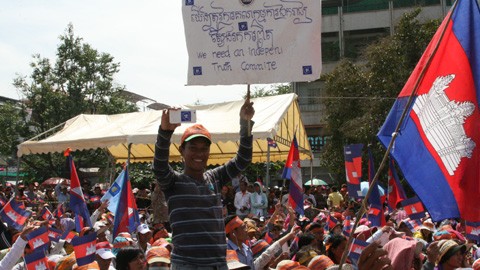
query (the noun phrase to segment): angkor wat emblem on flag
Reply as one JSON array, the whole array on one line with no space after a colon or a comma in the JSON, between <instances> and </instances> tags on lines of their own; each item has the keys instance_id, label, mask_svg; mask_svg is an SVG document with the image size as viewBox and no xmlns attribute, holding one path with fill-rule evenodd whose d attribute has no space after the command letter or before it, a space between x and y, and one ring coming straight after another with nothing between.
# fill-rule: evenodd
<instances>
[{"instance_id":1,"label":"angkor wat emblem on flag","mask_svg":"<svg viewBox=\"0 0 480 270\"><path fill-rule=\"evenodd\" d=\"M447 89L455 77L454 73L449 75L437 77L428 93L418 96L413 106L413 109L419 118L421 126L428 140L434 148L440 157L449 174L453 176L461 161L461 158L465 157L470 158L476 145L474 141L466 135L463 124L468 117L472 115L475 109L475 105L471 102L460 102L449 100L449 98L445 93L445 89Z\"/></svg>"}]
</instances>

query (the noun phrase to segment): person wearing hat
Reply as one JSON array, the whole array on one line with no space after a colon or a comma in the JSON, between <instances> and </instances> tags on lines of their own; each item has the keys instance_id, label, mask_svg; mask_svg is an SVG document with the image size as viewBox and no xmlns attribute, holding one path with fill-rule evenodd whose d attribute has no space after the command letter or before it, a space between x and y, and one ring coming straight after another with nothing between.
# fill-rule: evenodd
<instances>
[{"instance_id":1,"label":"person wearing hat","mask_svg":"<svg viewBox=\"0 0 480 270\"><path fill-rule=\"evenodd\" d=\"M113 270L115 269L112 264L112 259L116 257L115 256L112 252L112 247L109 242L105 241L101 242L96 243L96 259L94 259L98 262L99 268L101 270Z\"/></svg>"},{"instance_id":2,"label":"person wearing hat","mask_svg":"<svg viewBox=\"0 0 480 270\"><path fill-rule=\"evenodd\" d=\"M148 269L163 270L171 269L170 268L170 252L167 248L158 246L155 246L148 250L147 254L146 255L148 267Z\"/></svg>"},{"instance_id":3,"label":"person wearing hat","mask_svg":"<svg viewBox=\"0 0 480 270\"><path fill-rule=\"evenodd\" d=\"M140 224L137 228L137 232L138 244L141 249L145 252L151 247L150 242L153 236L153 234L148 225L146 224Z\"/></svg>"},{"instance_id":4,"label":"person wearing hat","mask_svg":"<svg viewBox=\"0 0 480 270\"><path fill-rule=\"evenodd\" d=\"M175 172L169 164L169 150L171 145L170 141L174 131L180 124L170 123L169 117L171 108L163 111L161 124L159 128L153 163L153 171L160 186L165 195L168 205L169 217L173 234L173 248L171 256L171 269L210 267L215 267L222 270L227 269L226 258L226 241L221 200L221 187L231 181L232 177L245 170L251 162L253 137L251 133L255 111L248 92L247 97L240 110L240 136L238 154L225 164L206 171L212 140L211 134L204 126L197 124L187 127L181 138L179 150L184 164L184 173Z\"/></svg>"},{"instance_id":5,"label":"person wearing hat","mask_svg":"<svg viewBox=\"0 0 480 270\"><path fill-rule=\"evenodd\" d=\"M460 245L453 240L440 240L438 243L439 250L437 259L436 260L436 269L447 270L452 270L457 268L462 267L463 261L463 257L466 251L466 245Z\"/></svg>"},{"instance_id":6,"label":"person wearing hat","mask_svg":"<svg viewBox=\"0 0 480 270\"><path fill-rule=\"evenodd\" d=\"M240 262L247 265L251 267L252 270L255 270L253 255L253 253L249 246L245 244L248 239L247 228L244 222L237 216L230 216L225 219L225 225L226 235L228 239L227 242L227 249L236 251L238 257Z\"/></svg>"},{"instance_id":7,"label":"person wearing hat","mask_svg":"<svg viewBox=\"0 0 480 270\"><path fill-rule=\"evenodd\" d=\"M251 206L250 213L255 216L260 217L265 217L267 213L268 202L266 194L263 192L262 188L262 184L259 182L255 182L254 185L254 192L250 194L250 204Z\"/></svg>"}]
</instances>

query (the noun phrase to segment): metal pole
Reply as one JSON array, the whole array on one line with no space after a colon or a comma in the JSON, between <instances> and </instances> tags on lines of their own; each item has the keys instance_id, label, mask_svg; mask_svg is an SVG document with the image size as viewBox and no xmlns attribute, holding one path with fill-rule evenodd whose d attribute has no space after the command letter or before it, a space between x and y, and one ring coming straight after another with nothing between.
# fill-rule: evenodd
<instances>
[{"instance_id":1,"label":"metal pole","mask_svg":"<svg viewBox=\"0 0 480 270\"><path fill-rule=\"evenodd\" d=\"M266 179L265 183L267 188L269 187L270 180L270 176L269 172L270 168L270 146L267 141L267 153L266 170Z\"/></svg>"}]
</instances>

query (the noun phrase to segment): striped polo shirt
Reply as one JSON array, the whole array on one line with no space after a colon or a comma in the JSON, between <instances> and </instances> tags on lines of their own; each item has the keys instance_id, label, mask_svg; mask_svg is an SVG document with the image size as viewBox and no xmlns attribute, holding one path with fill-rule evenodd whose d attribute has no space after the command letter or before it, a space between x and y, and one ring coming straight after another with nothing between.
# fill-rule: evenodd
<instances>
[{"instance_id":1,"label":"striped polo shirt","mask_svg":"<svg viewBox=\"0 0 480 270\"><path fill-rule=\"evenodd\" d=\"M153 170L165 196L168 204L170 224L171 224L173 249L170 260L174 263L204 266L226 266L226 241L224 219L222 214L221 193L221 187L231 180L234 176L245 170L252 160L252 136L247 135L248 121L240 120L240 145L236 156L223 165L204 172L204 181L198 181L186 175L174 171L168 164L170 141L173 131L164 131L159 129L155 150Z\"/></svg>"}]
</instances>

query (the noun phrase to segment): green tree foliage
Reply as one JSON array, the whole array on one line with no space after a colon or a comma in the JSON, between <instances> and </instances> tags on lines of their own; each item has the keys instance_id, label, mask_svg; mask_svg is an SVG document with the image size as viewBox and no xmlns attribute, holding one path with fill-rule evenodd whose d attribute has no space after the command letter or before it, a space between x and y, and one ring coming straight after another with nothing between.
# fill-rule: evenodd
<instances>
[{"instance_id":1,"label":"green tree foliage","mask_svg":"<svg viewBox=\"0 0 480 270\"><path fill-rule=\"evenodd\" d=\"M280 95L290 93L292 92L292 88L291 84L276 84L268 87L257 88L251 92L251 98L263 97L270 96ZM244 98L246 97L246 93L245 92Z\"/></svg>"},{"instance_id":2,"label":"green tree foliage","mask_svg":"<svg viewBox=\"0 0 480 270\"><path fill-rule=\"evenodd\" d=\"M393 36L384 38L366 48L362 55L361 61L354 63L348 60L343 60L334 71L324 76L326 92L329 97L340 97L336 99L329 99L325 101L326 122L328 130L332 136L321 157L322 163L332 172L344 177L344 164L343 147L348 144L359 143L366 145L371 145L372 150L378 164L385 151L377 141L376 134L383 123L395 99L400 92L422 54L439 25L439 21L429 21L422 24L418 19L420 8L410 13L406 13L397 25Z\"/></svg>"},{"instance_id":3,"label":"green tree foliage","mask_svg":"<svg viewBox=\"0 0 480 270\"><path fill-rule=\"evenodd\" d=\"M24 105L26 110L31 112L31 116L28 122L23 124L29 126L29 131L24 135L26 139L48 131L67 120L80 114L112 114L137 111L135 105L127 102L118 94L126 87L113 84L113 77L119 70L120 64L116 62L111 54L99 52L74 34L73 26L69 24L63 35L59 36L60 42L57 49L55 62L52 64L48 58L44 58L37 54L33 56L33 60L31 64L32 72L30 76L19 76L14 79L14 85L25 97ZM43 154L22 157L30 176L38 181L54 176L66 176L65 158L60 154ZM103 167L108 161L104 151L100 150L73 152L77 168L82 166L91 167Z\"/></svg>"}]
</instances>

